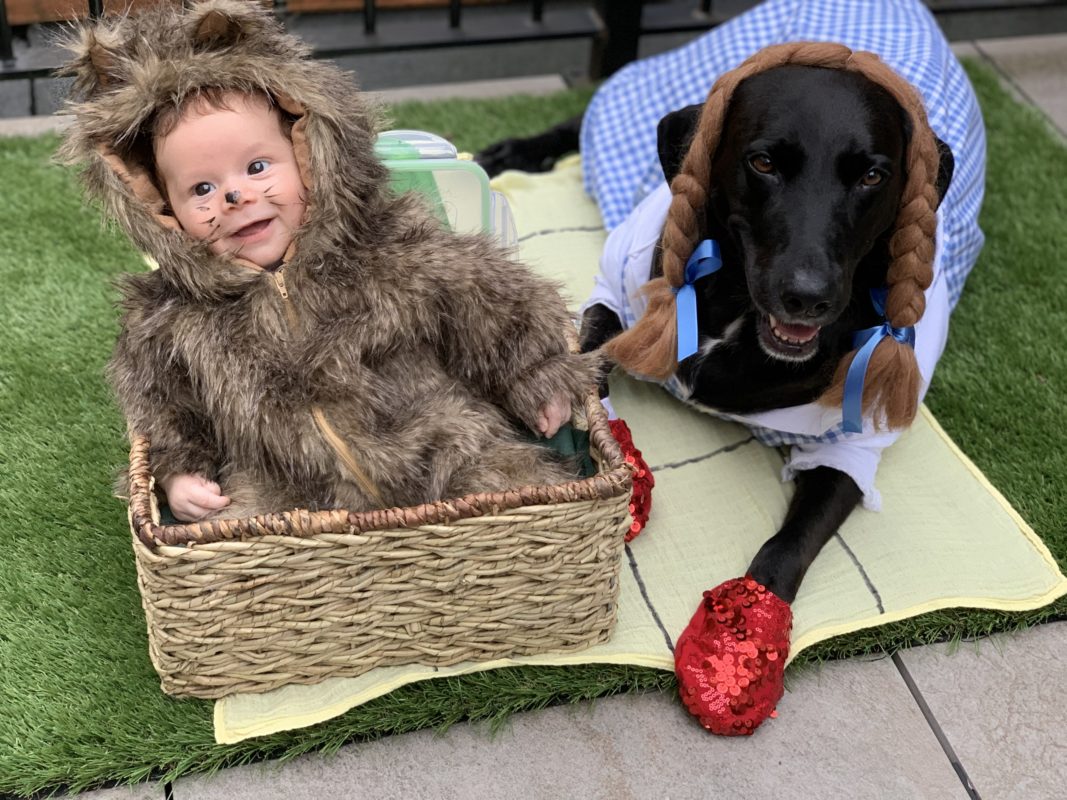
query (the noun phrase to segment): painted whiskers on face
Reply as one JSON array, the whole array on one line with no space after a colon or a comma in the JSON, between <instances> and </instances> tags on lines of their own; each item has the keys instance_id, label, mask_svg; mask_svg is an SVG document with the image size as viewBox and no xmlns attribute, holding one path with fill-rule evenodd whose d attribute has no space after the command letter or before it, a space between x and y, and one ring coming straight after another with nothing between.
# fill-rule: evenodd
<instances>
[{"instance_id":1,"label":"painted whiskers on face","mask_svg":"<svg viewBox=\"0 0 1067 800\"><path fill-rule=\"evenodd\" d=\"M291 203L282 202L282 193L273 193L276 184L273 184L262 191L262 197L267 200L269 204L279 209L295 206L302 208L307 205L304 194L299 194L295 202ZM217 215L212 215L209 219L203 220L199 224L206 225L211 225L211 232L206 240L211 246L234 233L221 234L221 224L216 223ZM278 224L285 229L290 240L296 236L296 230L288 224L280 213L272 219L271 224ZM245 245L241 244L236 248L228 251L233 257L240 257ZM201 207L196 210L205 211L211 211L206 207Z\"/></svg>"},{"instance_id":2,"label":"painted whiskers on face","mask_svg":"<svg viewBox=\"0 0 1067 800\"><path fill-rule=\"evenodd\" d=\"M298 195L297 200L293 203L285 203L280 201L281 194L271 194L273 186L264 191L263 196L269 204L279 209L296 206L302 209L306 207L306 200L303 194ZM284 215L280 213L273 219L272 224L278 224L286 230L288 240L291 242L295 237L297 229L289 225ZM234 257L239 257L243 248L243 245L237 248L233 253Z\"/></svg>"},{"instance_id":3,"label":"painted whiskers on face","mask_svg":"<svg viewBox=\"0 0 1067 800\"><path fill-rule=\"evenodd\" d=\"M283 259L304 217L306 191L290 140L276 109L265 98L236 94L227 97L226 108L194 107L188 110L173 130L157 142L157 162L176 218L189 236L207 243L213 253L234 257L263 268L273 267Z\"/></svg>"},{"instance_id":4,"label":"painted whiskers on face","mask_svg":"<svg viewBox=\"0 0 1067 800\"><path fill-rule=\"evenodd\" d=\"M279 200L275 199L281 196L280 194L270 194L274 188L274 184L265 190L263 194L264 197L271 201L272 204L278 207L294 205L290 203L283 203ZM303 206L302 207L306 205L306 200L303 194L299 194L295 205Z\"/></svg>"}]
</instances>

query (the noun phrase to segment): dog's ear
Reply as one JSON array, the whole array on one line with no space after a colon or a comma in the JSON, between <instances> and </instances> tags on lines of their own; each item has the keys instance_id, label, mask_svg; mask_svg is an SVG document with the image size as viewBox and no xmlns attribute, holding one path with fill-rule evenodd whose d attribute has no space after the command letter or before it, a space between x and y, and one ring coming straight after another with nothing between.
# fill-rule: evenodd
<instances>
[{"instance_id":1,"label":"dog's ear","mask_svg":"<svg viewBox=\"0 0 1067 800\"><path fill-rule=\"evenodd\" d=\"M938 205L942 202L949 188L954 172L954 157L948 144L936 137L935 136L939 155L939 167L936 182L936 188L938 196Z\"/></svg>"},{"instance_id":2,"label":"dog's ear","mask_svg":"<svg viewBox=\"0 0 1067 800\"><path fill-rule=\"evenodd\" d=\"M678 172L688 149L703 110L703 104L697 104L669 113L659 121L657 132L657 140L660 162L667 181L669 184Z\"/></svg>"}]
</instances>

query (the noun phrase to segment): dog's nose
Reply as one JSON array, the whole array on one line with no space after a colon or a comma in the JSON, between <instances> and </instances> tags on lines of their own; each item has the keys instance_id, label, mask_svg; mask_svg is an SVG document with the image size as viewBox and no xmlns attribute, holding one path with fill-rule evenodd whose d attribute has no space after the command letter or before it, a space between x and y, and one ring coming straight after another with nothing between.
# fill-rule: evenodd
<instances>
[{"instance_id":1,"label":"dog's nose","mask_svg":"<svg viewBox=\"0 0 1067 800\"><path fill-rule=\"evenodd\" d=\"M815 318L824 314L832 307L830 302L816 298L806 297L794 292L782 293L781 299L783 306L787 312L793 315Z\"/></svg>"},{"instance_id":2,"label":"dog's nose","mask_svg":"<svg viewBox=\"0 0 1067 800\"><path fill-rule=\"evenodd\" d=\"M780 292L780 299L783 308L789 315L817 318L826 314L832 308L832 286L830 282L816 275L802 273L795 276Z\"/></svg>"}]
</instances>

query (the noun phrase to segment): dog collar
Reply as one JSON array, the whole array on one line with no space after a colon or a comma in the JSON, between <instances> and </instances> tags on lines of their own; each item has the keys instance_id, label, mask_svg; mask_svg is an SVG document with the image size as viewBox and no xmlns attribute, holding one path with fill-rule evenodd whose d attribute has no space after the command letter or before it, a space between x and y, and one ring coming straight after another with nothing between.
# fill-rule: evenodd
<instances>
[{"instance_id":1,"label":"dog collar","mask_svg":"<svg viewBox=\"0 0 1067 800\"><path fill-rule=\"evenodd\" d=\"M846 374L843 403L843 431L851 433L862 433L862 400L865 377L869 362L875 348L886 337L891 337L901 343L914 348L915 338L914 326L898 328L891 325L887 321L880 325L858 331L853 336L853 347L859 349ZM887 288L871 289L872 303L878 314L884 318Z\"/></svg>"},{"instance_id":2,"label":"dog collar","mask_svg":"<svg viewBox=\"0 0 1067 800\"><path fill-rule=\"evenodd\" d=\"M698 279L717 272L722 266L721 254L718 242L712 239L706 239L699 243L687 261L683 286L673 288L676 300L676 310L678 345L678 362L698 352L697 305L694 283Z\"/></svg>"}]
</instances>

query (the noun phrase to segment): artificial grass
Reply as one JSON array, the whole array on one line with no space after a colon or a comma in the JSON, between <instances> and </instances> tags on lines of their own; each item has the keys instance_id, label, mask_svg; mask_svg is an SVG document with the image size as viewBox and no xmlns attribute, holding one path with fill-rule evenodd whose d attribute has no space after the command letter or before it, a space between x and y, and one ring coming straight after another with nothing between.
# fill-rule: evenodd
<instances>
[{"instance_id":1,"label":"artificial grass","mask_svg":"<svg viewBox=\"0 0 1067 800\"><path fill-rule=\"evenodd\" d=\"M118 234L102 229L95 211L84 206L70 171L49 163L55 137L0 141L0 318L3 322L0 355L0 589L0 793L19 796L60 787L78 790L107 782L165 778L268 758L288 758L313 750L334 750L346 742L477 718L497 723L512 712L619 692L671 687L673 675L648 669L608 666L509 669L408 686L317 727L226 746L213 744L210 702L166 698L147 657L147 643L123 507L110 496L112 470L125 459L123 428L101 374L116 331L110 280L121 271L141 269L140 258ZM1047 337L1067 325L1067 280L1057 259L1067 248L1067 151L1037 114L1012 102L988 70L970 64L989 132L988 192L982 222L989 240L953 318L950 342L927 401L943 425L1040 534L1067 569L1067 423L1062 399L1067 386L1067 357ZM469 151L505 136L530 133L580 112L590 95L585 89L548 97L403 105L393 110L395 125L438 131ZM827 641L799 657L806 662L1030 625L1067 612L1067 599L1024 615L962 609L940 612Z\"/></svg>"}]
</instances>

